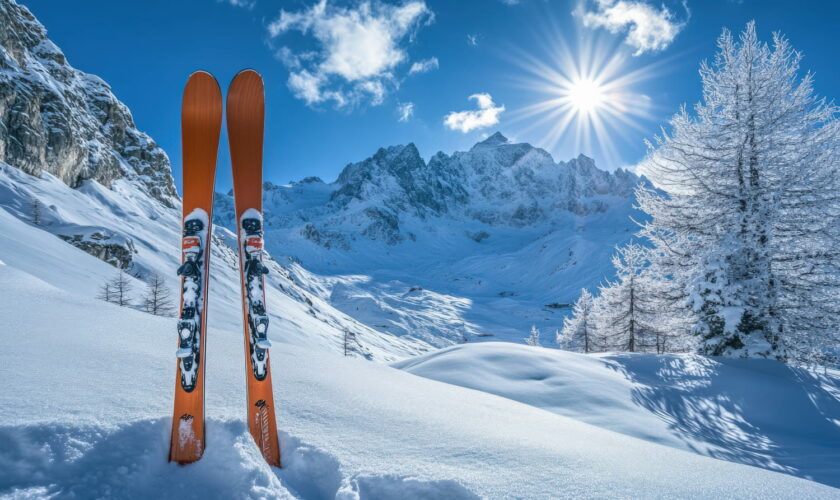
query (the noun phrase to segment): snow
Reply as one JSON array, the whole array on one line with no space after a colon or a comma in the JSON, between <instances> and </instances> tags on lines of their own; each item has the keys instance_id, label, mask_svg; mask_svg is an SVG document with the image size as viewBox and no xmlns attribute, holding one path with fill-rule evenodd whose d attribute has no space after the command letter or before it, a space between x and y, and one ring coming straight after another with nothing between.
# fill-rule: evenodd
<instances>
[{"instance_id":1,"label":"snow","mask_svg":"<svg viewBox=\"0 0 840 500\"><path fill-rule=\"evenodd\" d=\"M203 227L207 227L209 223L209 218L206 211L200 208L194 208L184 219L185 222L191 220L198 220L203 223Z\"/></svg>"},{"instance_id":2,"label":"snow","mask_svg":"<svg viewBox=\"0 0 840 500\"><path fill-rule=\"evenodd\" d=\"M792 368L772 360L713 358L691 355L613 354L588 355L507 343L493 342L452 347L396 363L391 366L428 378L498 395L627 435L703 455L784 472L840 487L840 398L840 373L826 376Z\"/></svg>"},{"instance_id":3,"label":"snow","mask_svg":"<svg viewBox=\"0 0 840 500\"><path fill-rule=\"evenodd\" d=\"M34 498L80 496L129 498L195 496L267 498L524 498L589 497L739 497L840 498L840 490L787 475L709 458L631 437L507 398L422 378L384 365L338 356L319 347L279 343L273 348L275 394L285 467L279 470L266 466L245 427L241 331L210 323L207 345L207 450L201 462L185 467L166 463L174 377L175 319L159 317L101 302L63 287L68 274L104 273L109 266L0 210L0 260L0 285L5 297L0 303L0 364L3 381L0 409L0 495ZM73 262L61 271L47 258L45 267L37 264L39 247Z\"/></svg>"},{"instance_id":4,"label":"snow","mask_svg":"<svg viewBox=\"0 0 840 500\"><path fill-rule=\"evenodd\" d=\"M242 221L249 219L257 219L262 223L263 218L261 213L257 210L252 208L247 208L249 209L244 210L239 220L241 226Z\"/></svg>"}]
</instances>

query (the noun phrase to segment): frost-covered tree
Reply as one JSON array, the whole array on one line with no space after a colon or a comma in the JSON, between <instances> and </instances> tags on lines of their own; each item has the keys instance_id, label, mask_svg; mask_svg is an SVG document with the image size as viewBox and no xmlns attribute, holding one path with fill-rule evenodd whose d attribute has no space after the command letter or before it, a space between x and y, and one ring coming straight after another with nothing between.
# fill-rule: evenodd
<instances>
[{"instance_id":1,"label":"frost-covered tree","mask_svg":"<svg viewBox=\"0 0 840 500\"><path fill-rule=\"evenodd\" d=\"M670 261L670 268L660 271L660 278L672 280L684 290L700 352L708 355L759 356L784 360L791 356L801 358L836 343L839 320L840 260L837 243L840 218L840 178L838 174L840 139L836 106L814 95L811 74L799 77L800 56L781 34L774 34L772 47L758 40L754 23L749 23L737 41L725 30L718 41L719 50L713 62L700 66L704 97L691 114L685 107L671 119L671 129L656 138L642 171L660 190L641 189L638 193L640 207L652 217L642 232Z\"/></svg>"},{"instance_id":2,"label":"frost-covered tree","mask_svg":"<svg viewBox=\"0 0 840 500\"><path fill-rule=\"evenodd\" d=\"M541 333L539 329L533 324L531 327L529 336L524 339L527 345L534 346L541 346L540 337Z\"/></svg>"},{"instance_id":3,"label":"frost-covered tree","mask_svg":"<svg viewBox=\"0 0 840 500\"><path fill-rule=\"evenodd\" d=\"M146 290L143 299L143 305L146 311L152 314L162 316L174 316L175 312L175 306L173 303L173 296L171 290L167 288L163 279L158 273L152 273L146 281Z\"/></svg>"},{"instance_id":4,"label":"frost-covered tree","mask_svg":"<svg viewBox=\"0 0 840 500\"><path fill-rule=\"evenodd\" d=\"M636 243L631 243L618 249L612 261L616 269L616 280L600 288L600 294L592 311L591 317L599 334L603 339L605 349L632 352L641 352L652 349L656 344L655 339L658 331L656 303L650 293L650 279L646 271L648 264L648 249Z\"/></svg>"},{"instance_id":5,"label":"frost-covered tree","mask_svg":"<svg viewBox=\"0 0 840 500\"><path fill-rule=\"evenodd\" d=\"M556 342L561 348L572 351L588 353L602 350L596 338L596 331L593 318L594 299L590 292L584 288L572 308L572 316L564 318L563 329L556 334Z\"/></svg>"}]
</instances>

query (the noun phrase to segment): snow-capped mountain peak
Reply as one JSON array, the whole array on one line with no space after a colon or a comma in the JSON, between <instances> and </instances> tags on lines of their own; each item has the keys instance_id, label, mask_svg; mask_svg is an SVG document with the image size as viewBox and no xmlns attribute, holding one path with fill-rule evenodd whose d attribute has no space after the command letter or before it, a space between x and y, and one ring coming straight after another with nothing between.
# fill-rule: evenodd
<instances>
[{"instance_id":1,"label":"snow-capped mountain peak","mask_svg":"<svg viewBox=\"0 0 840 500\"><path fill-rule=\"evenodd\" d=\"M480 142L473 146L473 149L480 147L488 147L495 146L508 143L509 139L502 134L503 133L497 131L486 139Z\"/></svg>"},{"instance_id":2,"label":"snow-capped mountain peak","mask_svg":"<svg viewBox=\"0 0 840 500\"><path fill-rule=\"evenodd\" d=\"M414 240L418 232L407 228L435 218L510 227L552 225L561 211L581 215L606 211L612 203L630 198L640 179L632 173L623 170L612 173L597 168L593 160L582 155L567 162L555 162L548 152L526 143L514 143L498 132L464 152L456 152L450 155L439 152L426 163L413 143L382 148L365 160L347 165L334 183L313 188L321 192L328 188L329 194L318 207L307 203L305 209L300 208L302 198L311 198L313 189L303 189L300 182L288 187L279 206L268 205L267 211L277 216L270 227L299 227L302 234L323 245L345 247L358 235L395 244Z\"/></svg>"},{"instance_id":3,"label":"snow-capped mountain peak","mask_svg":"<svg viewBox=\"0 0 840 500\"><path fill-rule=\"evenodd\" d=\"M485 336L519 336L538 316L551 328L558 328L563 312L543 308L547 304L560 304L573 300L582 286L592 286L603 278L613 247L632 236L633 189L643 180L628 171L601 171L592 159L582 155L566 162L556 162L547 151L529 144L512 142L498 132L464 152L437 153L426 163L414 143L381 148L363 161L348 164L332 184L311 177L284 185L265 186L266 245L273 254L289 256L324 277L320 285L309 290L368 325L396 334L417 337L436 345ZM233 228L233 198L219 194L216 198L215 217L218 224Z\"/></svg>"}]
</instances>

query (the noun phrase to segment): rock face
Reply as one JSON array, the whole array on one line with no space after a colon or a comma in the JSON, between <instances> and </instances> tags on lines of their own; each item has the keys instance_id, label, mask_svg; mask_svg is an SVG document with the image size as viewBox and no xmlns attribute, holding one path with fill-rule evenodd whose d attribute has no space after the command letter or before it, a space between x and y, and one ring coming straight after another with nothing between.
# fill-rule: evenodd
<instances>
[{"instance_id":1,"label":"rock face","mask_svg":"<svg viewBox=\"0 0 840 500\"><path fill-rule=\"evenodd\" d=\"M95 229L74 234L55 234L60 238L91 255L120 269L127 270L131 267L133 255L137 252L131 239L119 236L103 228L93 228ZM75 228L80 230L85 228Z\"/></svg>"},{"instance_id":2,"label":"rock face","mask_svg":"<svg viewBox=\"0 0 840 500\"><path fill-rule=\"evenodd\" d=\"M135 180L153 197L169 206L175 206L177 198L168 157L148 136L136 129L129 109L116 98L107 84L97 77L77 70L70 66L61 50L47 38L46 30L26 7L19 5L12 0L0 0L0 160L33 175L46 171L59 178L70 187L78 187L84 180L91 179L109 187L114 180L125 178Z\"/></svg>"},{"instance_id":3,"label":"rock face","mask_svg":"<svg viewBox=\"0 0 840 500\"><path fill-rule=\"evenodd\" d=\"M514 228L551 225L559 214L587 215L607 211L612 200L632 198L634 189L643 180L631 172L621 169L611 172L598 169L591 158L581 155L567 162L555 162L548 152L525 143L512 143L499 132L466 151L452 154L436 153L428 163L423 160L414 144L381 148L371 158L347 165L334 183L326 184L316 177L281 187L268 183L264 186L267 228L299 228L298 235L325 248L350 249L354 240L373 240L392 245L415 240L417 230L430 225L430 221L442 219ZM216 222L232 228L230 195L217 195ZM479 228L464 235L478 243L490 235Z\"/></svg>"}]
</instances>

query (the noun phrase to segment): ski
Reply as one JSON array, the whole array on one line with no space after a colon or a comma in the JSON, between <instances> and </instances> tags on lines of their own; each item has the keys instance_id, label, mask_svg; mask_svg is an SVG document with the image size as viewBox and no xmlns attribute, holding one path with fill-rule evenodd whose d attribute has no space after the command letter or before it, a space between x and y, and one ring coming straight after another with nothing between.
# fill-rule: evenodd
<instances>
[{"instance_id":1,"label":"ski","mask_svg":"<svg viewBox=\"0 0 840 500\"><path fill-rule=\"evenodd\" d=\"M208 275L209 268L212 209L216 163L222 116L222 102L220 89L215 79L208 73L200 71L191 74L185 87L182 104L182 152L183 186L182 263L176 273L181 277L180 312L177 324L178 346L176 351L177 367L169 460L181 464L195 462L201 458L205 447L204 412L204 389Z\"/></svg>"},{"instance_id":2,"label":"ski","mask_svg":"<svg viewBox=\"0 0 840 500\"><path fill-rule=\"evenodd\" d=\"M248 426L251 434L266 461L271 465L280 467L280 451L278 439L269 359L268 320L265 301L264 276L269 270L263 265L262 161L264 114L264 92L262 78L254 70L243 70L235 76L228 91L226 107L229 145L233 175L234 197L242 289L242 302L246 367Z\"/></svg>"}]
</instances>

